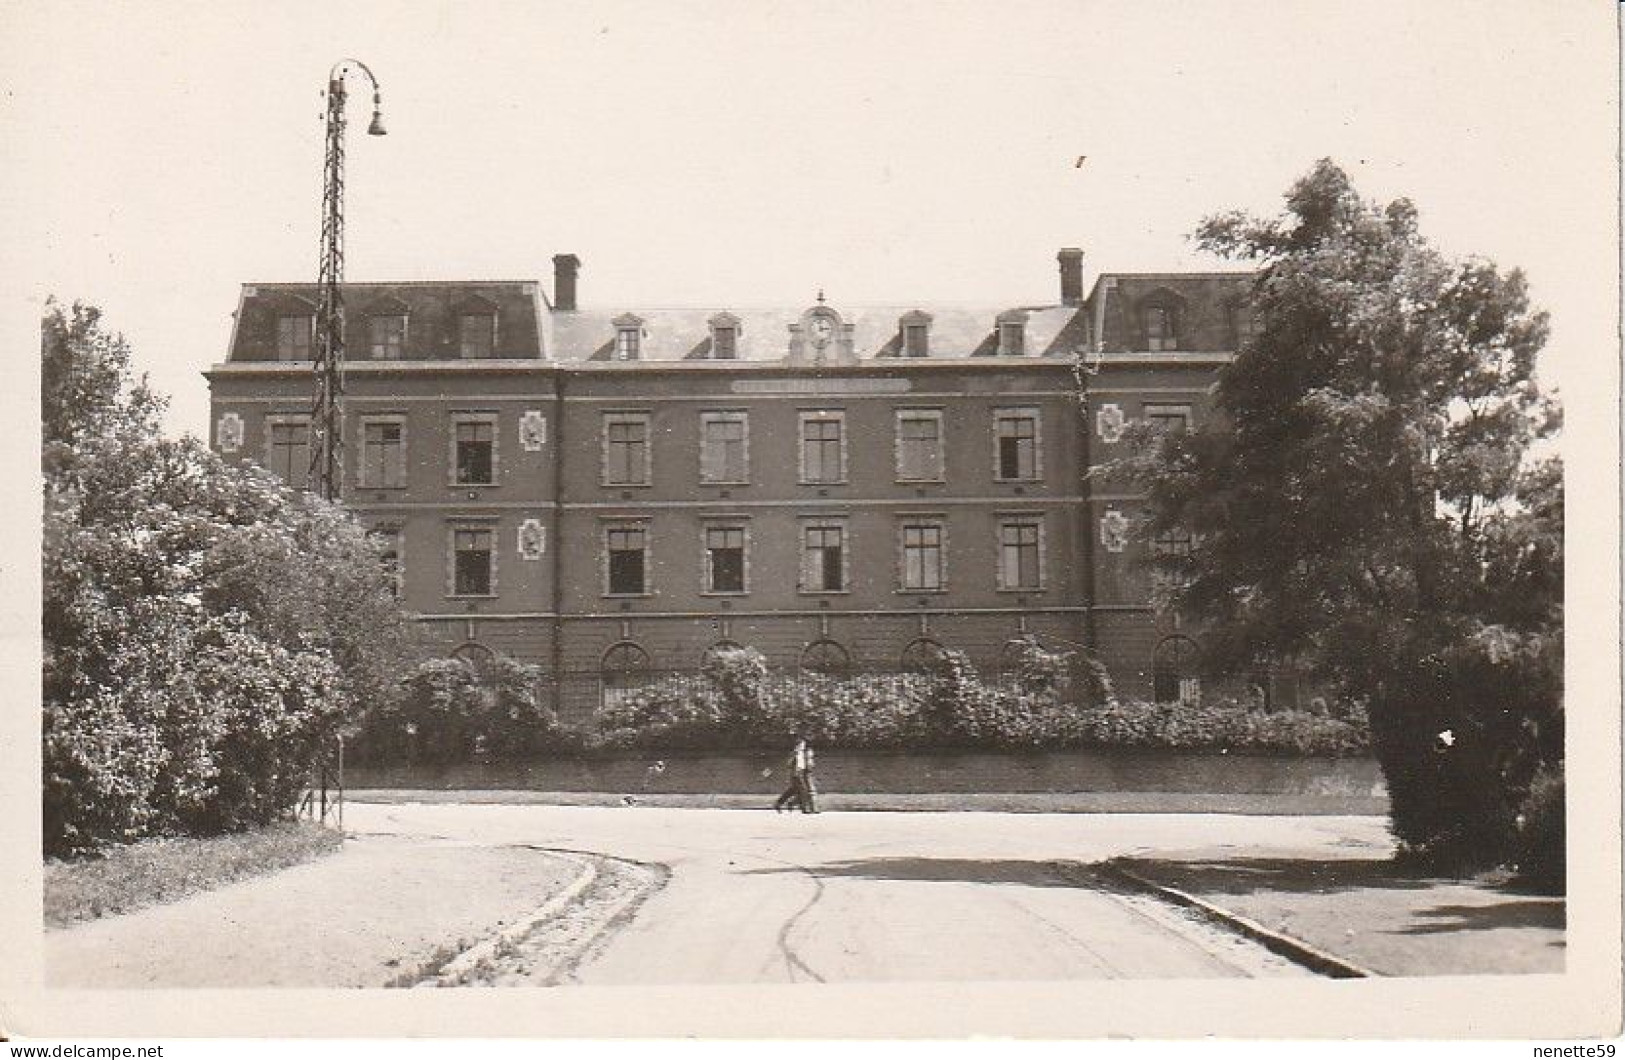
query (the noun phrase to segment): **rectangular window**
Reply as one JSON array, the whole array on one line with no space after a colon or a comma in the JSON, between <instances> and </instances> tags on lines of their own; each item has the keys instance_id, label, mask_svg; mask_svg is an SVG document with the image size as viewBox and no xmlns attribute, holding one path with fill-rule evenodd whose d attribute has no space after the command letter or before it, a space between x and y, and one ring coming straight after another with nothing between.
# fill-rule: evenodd
<instances>
[{"instance_id":1,"label":"rectangular window","mask_svg":"<svg viewBox=\"0 0 1625 1060\"><path fill-rule=\"evenodd\" d=\"M605 530L605 542L607 562L607 595L644 595L647 591L647 530L642 527L610 527Z\"/></svg>"},{"instance_id":2,"label":"rectangular window","mask_svg":"<svg viewBox=\"0 0 1625 1060\"><path fill-rule=\"evenodd\" d=\"M701 413L701 482L706 483L742 484L748 481L748 422L746 413Z\"/></svg>"},{"instance_id":3,"label":"rectangular window","mask_svg":"<svg viewBox=\"0 0 1625 1060\"><path fill-rule=\"evenodd\" d=\"M395 360L403 358L406 329L406 316L398 314L372 316L369 321L370 353L373 359Z\"/></svg>"},{"instance_id":4,"label":"rectangular window","mask_svg":"<svg viewBox=\"0 0 1625 1060\"><path fill-rule=\"evenodd\" d=\"M1192 544L1192 537L1189 531L1177 528L1158 532L1152 540L1152 551L1154 555L1166 557L1186 557L1190 555Z\"/></svg>"},{"instance_id":5,"label":"rectangular window","mask_svg":"<svg viewBox=\"0 0 1625 1060\"><path fill-rule=\"evenodd\" d=\"M807 592L840 592L845 590L845 551L844 546L845 526L837 524L815 524L803 526L802 571L802 591Z\"/></svg>"},{"instance_id":6,"label":"rectangular window","mask_svg":"<svg viewBox=\"0 0 1625 1060\"><path fill-rule=\"evenodd\" d=\"M493 530L473 528L453 530L454 556L454 575L453 594L459 596L484 596L492 594Z\"/></svg>"},{"instance_id":7,"label":"rectangular window","mask_svg":"<svg viewBox=\"0 0 1625 1060\"><path fill-rule=\"evenodd\" d=\"M639 359L640 329L636 328L618 328L616 336L615 359L621 361L635 361Z\"/></svg>"},{"instance_id":8,"label":"rectangular window","mask_svg":"<svg viewBox=\"0 0 1625 1060\"><path fill-rule=\"evenodd\" d=\"M903 355L907 357L927 357L929 352L928 327L924 324L908 324L903 327Z\"/></svg>"},{"instance_id":9,"label":"rectangular window","mask_svg":"<svg viewBox=\"0 0 1625 1060\"><path fill-rule=\"evenodd\" d=\"M801 413L801 482L805 484L839 483L845 480L844 416L838 410Z\"/></svg>"},{"instance_id":10,"label":"rectangular window","mask_svg":"<svg viewBox=\"0 0 1625 1060\"><path fill-rule=\"evenodd\" d=\"M645 486L650 484L649 419L647 415L618 413L604 415L602 484L620 486Z\"/></svg>"},{"instance_id":11,"label":"rectangular window","mask_svg":"<svg viewBox=\"0 0 1625 1060\"><path fill-rule=\"evenodd\" d=\"M716 359L737 359L737 330L734 326L724 327L718 326L713 331L712 356Z\"/></svg>"},{"instance_id":12,"label":"rectangular window","mask_svg":"<svg viewBox=\"0 0 1625 1060\"><path fill-rule=\"evenodd\" d=\"M277 325L277 360L288 361L311 360L313 356L312 349L313 319L310 315L286 315L278 318Z\"/></svg>"},{"instance_id":13,"label":"rectangular window","mask_svg":"<svg viewBox=\"0 0 1625 1060\"><path fill-rule=\"evenodd\" d=\"M1002 410L996 413L995 437L996 445L995 478L1002 481L1021 481L1034 480L1039 477L1039 413L1035 410Z\"/></svg>"},{"instance_id":14,"label":"rectangular window","mask_svg":"<svg viewBox=\"0 0 1625 1060\"><path fill-rule=\"evenodd\" d=\"M942 413L936 410L898 410L896 426L896 450L897 480L902 481L942 481L944 477L942 438Z\"/></svg>"},{"instance_id":15,"label":"rectangular window","mask_svg":"<svg viewBox=\"0 0 1625 1060\"><path fill-rule=\"evenodd\" d=\"M1169 308L1158 306L1151 306L1144 309L1144 323L1147 340L1147 349L1151 351L1169 351L1177 349L1178 345L1173 313Z\"/></svg>"},{"instance_id":16,"label":"rectangular window","mask_svg":"<svg viewBox=\"0 0 1625 1060\"><path fill-rule=\"evenodd\" d=\"M268 426L268 467L292 489L306 489L309 483L310 457L309 421L301 416L271 420Z\"/></svg>"},{"instance_id":17,"label":"rectangular window","mask_svg":"<svg viewBox=\"0 0 1625 1060\"><path fill-rule=\"evenodd\" d=\"M401 592L402 567L401 546L401 529L392 527L384 527L371 530L370 535L378 547L380 564L390 580L391 590L398 597Z\"/></svg>"},{"instance_id":18,"label":"rectangular window","mask_svg":"<svg viewBox=\"0 0 1625 1060\"><path fill-rule=\"evenodd\" d=\"M404 425L398 420L362 420L360 486L370 488L404 488L406 484Z\"/></svg>"},{"instance_id":19,"label":"rectangular window","mask_svg":"<svg viewBox=\"0 0 1625 1060\"><path fill-rule=\"evenodd\" d=\"M902 556L901 586L904 590L928 592L941 591L945 585L944 554L944 532L941 523L905 523L900 528Z\"/></svg>"},{"instance_id":20,"label":"rectangular window","mask_svg":"<svg viewBox=\"0 0 1625 1060\"><path fill-rule=\"evenodd\" d=\"M1189 405L1155 404L1147 404L1143 408L1144 418L1151 427L1159 432L1184 431L1188 429L1191 419L1191 409Z\"/></svg>"},{"instance_id":21,"label":"rectangular window","mask_svg":"<svg viewBox=\"0 0 1625 1060\"><path fill-rule=\"evenodd\" d=\"M458 335L460 356L465 359L477 359L493 357L496 318L493 314L483 313L469 313L460 315L458 319Z\"/></svg>"},{"instance_id":22,"label":"rectangular window","mask_svg":"<svg viewBox=\"0 0 1625 1060\"><path fill-rule=\"evenodd\" d=\"M999 526L1000 555L999 588L1009 590L1034 590L1042 587L1042 572L1041 553L1042 525L1036 520L1004 521Z\"/></svg>"},{"instance_id":23,"label":"rectangular window","mask_svg":"<svg viewBox=\"0 0 1625 1060\"><path fill-rule=\"evenodd\" d=\"M741 526L710 526L705 528L706 576L706 591L712 593L745 593L746 530Z\"/></svg>"},{"instance_id":24,"label":"rectangular window","mask_svg":"<svg viewBox=\"0 0 1625 1060\"><path fill-rule=\"evenodd\" d=\"M1006 322L998 325L999 341L999 354L1005 356L1021 356L1025 354L1024 333L1024 324L1017 322Z\"/></svg>"},{"instance_id":25,"label":"rectangular window","mask_svg":"<svg viewBox=\"0 0 1625 1060\"><path fill-rule=\"evenodd\" d=\"M454 421L454 485L490 485L495 483L495 424L492 419L461 419Z\"/></svg>"}]
</instances>

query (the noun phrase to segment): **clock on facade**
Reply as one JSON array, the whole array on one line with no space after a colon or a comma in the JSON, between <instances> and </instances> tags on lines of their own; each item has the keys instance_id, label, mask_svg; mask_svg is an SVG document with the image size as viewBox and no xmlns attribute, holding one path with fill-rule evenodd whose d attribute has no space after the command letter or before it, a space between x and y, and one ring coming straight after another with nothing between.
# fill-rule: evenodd
<instances>
[{"instance_id":1,"label":"clock on facade","mask_svg":"<svg viewBox=\"0 0 1625 1060\"><path fill-rule=\"evenodd\" d=\"M821 348L829 343L834 330L832 321L828 317L819 316L813 318L809 325L810 330L812 334L814 345Z\"/></svg>"}]
</instances>

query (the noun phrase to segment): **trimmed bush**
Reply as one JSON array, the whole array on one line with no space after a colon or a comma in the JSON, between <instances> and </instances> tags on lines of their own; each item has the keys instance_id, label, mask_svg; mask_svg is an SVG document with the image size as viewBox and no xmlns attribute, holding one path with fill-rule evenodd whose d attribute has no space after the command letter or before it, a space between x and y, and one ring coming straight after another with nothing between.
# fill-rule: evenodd
<instances>
[{"instance_id":1,"label":"trimmed bush","mask_svg":"<svg viewBox=\"0 0 1625 1060\"><path fill-rule=\"evenodd\" d=\"M539 694L541 675L537 668L501 655L479 668L459 659L429 659L407 673L385 705L366 714L353 736L351 758L359 762L391 762L441 764L473 761L520 761L535 754L568 746L568 739Z\"/></svg>"},{"instance_id":2,"label":"trimmed bush","mask_svg":"<svg viewBox=\"0 0 1625 1060\"><path fill-rule=\"evenodd\" d=\"M1369 736L1358 706L1346 706L1338 716L1299 711L1262 712L1229 700L1185 705L1106 700L1083 706L1055 694L1058 683L1040 673L1007 689L984 684L963 652L946 651L937 673L864 675L842 679L807 674L796 678L770 673L758 651L741 649L719 655L698 677L671 677L619 696L600 711L591 747L658 751L777 749L790 733L800 733L820 747L856 749L1043 749L1067 747L1109 747L1347 756L1369 753Z\"/></svg>"}]
</instances>

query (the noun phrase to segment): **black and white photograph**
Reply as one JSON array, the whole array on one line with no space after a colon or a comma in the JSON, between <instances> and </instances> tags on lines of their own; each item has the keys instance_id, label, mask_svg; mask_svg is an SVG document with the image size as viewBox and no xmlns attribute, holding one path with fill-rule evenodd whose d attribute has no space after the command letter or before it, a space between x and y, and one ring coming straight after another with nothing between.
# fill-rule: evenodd
<instances>
[{"instance_id":1,"label":"black and white photograph","mask_svg":"<svg viewBox=\"0 0 1625 1060\"><path fill-rule=\"evenodd\" d=\"M5 4L0 110L12 366L5 556L0 1039L28 1041L417 1038L1118 1040L1331 1039L1606 1041L1620 1037L1620 13L1611 2L1023 2L76 3Z\"/></svg>"}]
</instances>

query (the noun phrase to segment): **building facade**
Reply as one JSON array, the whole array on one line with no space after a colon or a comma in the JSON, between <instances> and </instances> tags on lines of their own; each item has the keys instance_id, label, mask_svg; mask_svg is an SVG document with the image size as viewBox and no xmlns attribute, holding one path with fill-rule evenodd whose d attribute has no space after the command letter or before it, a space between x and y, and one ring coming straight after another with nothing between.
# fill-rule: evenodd
<instances>
[{"instance_id":1,"label":"building facade","mask_svg":"<svg viewBox=\"0 0 1625 1060\"><path fill-rule=\"evenodd\" d=\"M1127 424L1141 418L1174 429L1201 417L1212 377L1248 332L1248 274L1102 274L1085 296L1081 251L1060 251L1060 299L1036 305L842 307L822 297L795 309L581 307L578 258L557 256L551 301L535 281L348 284L342 499L387 543L405 606L419 616L434 651L474 658L496 651L539 665L553 678L563 716L584 721L604 692L658 671L694 669L716 645L754 645L775 665L826 671L911 668L945 647L964 650L985 673L1007 665L1013 640L1027 636L1101 658L1124 695L1188 699L1200 677L1195 641L1150 605L1149 578L1131 523L1137 498L1089 470L1117 454ZM211 443L225 457L261 462L298 487L308 479L315 287L305 283L244 285L225 362L211 368ZM1174 534L1150 548L1189 547Z\"/></svg>"}]
</instances>

